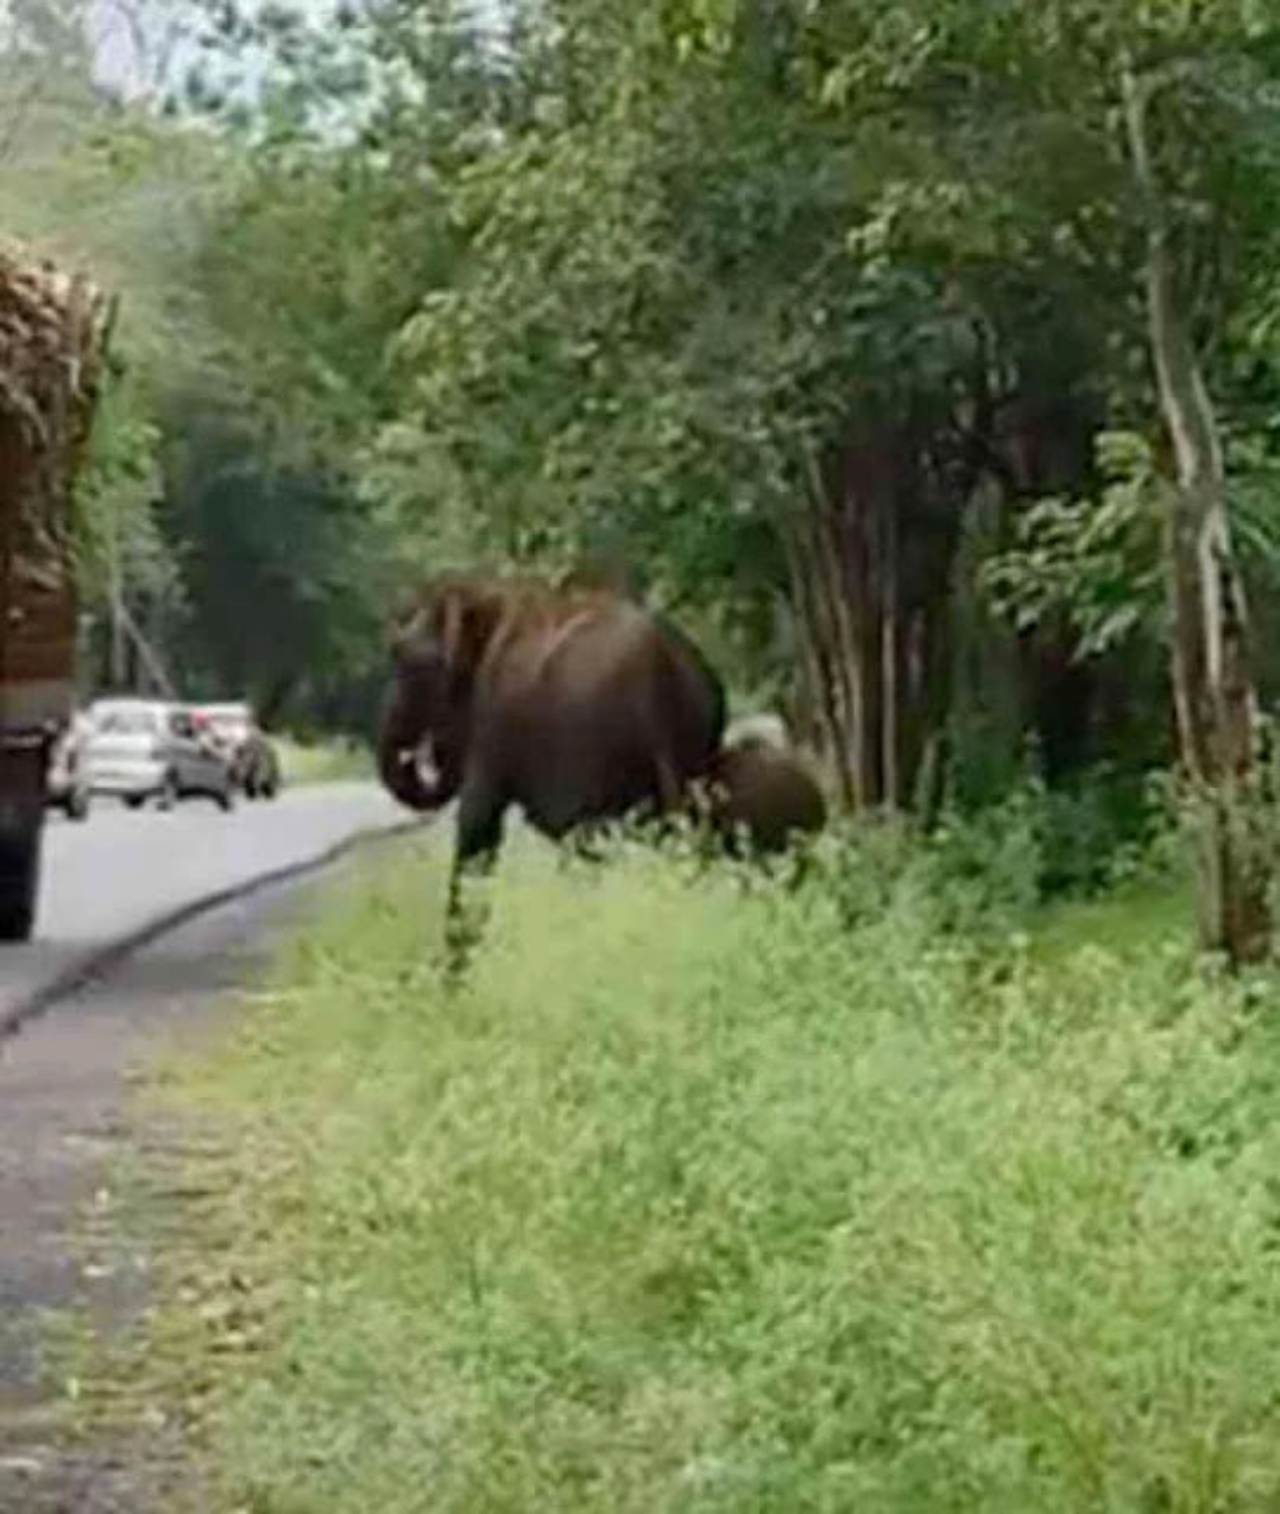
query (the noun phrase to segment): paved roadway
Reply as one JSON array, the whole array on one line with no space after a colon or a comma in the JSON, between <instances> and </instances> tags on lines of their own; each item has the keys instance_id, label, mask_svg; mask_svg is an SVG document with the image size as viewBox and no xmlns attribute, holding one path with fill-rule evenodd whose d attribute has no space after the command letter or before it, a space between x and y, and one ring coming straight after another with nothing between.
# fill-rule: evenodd
<instances>
[{"instance_id":1,"label":"paved roadway","mask_svg":"<svg viewBox=\"0 0 1280 1514\"><path fill-rule=\"evenodd\" d=\"M118 1157L143 1158L160 1207L155 1220L182 1228L184 1149L192 1133L138 1124L126 1093L132 1074L147 1065L156 1041L197 1033L228 1004L226 994L259 972L276 928L303 918L313 894L313 882L237 897L165 933L58 1001L0 1045L0 1514L164 1514L173 1504L170 1481L185 1485L191 1471L180 1439L167 1428L83 1443L66 1435L70 1410L52 1321L70 1308L106 1339L128 1330L146 1304L148 1259L144 1242L117 1214L111 1188ZM0 1027L33 997L163 917L274 873L321 859L345 841L410 822L412 818L373 783L347 783L292 789L272 803L240 803L230 815L205 800L187 800L170 813L128 811L114 801L100 801L82 825L49 816L38 937L27 945L0 947Z\"/></svg>"},{"instance_id":2,"label":"paved roadway","mask_svg":"<svg viewBox=\"0 0 1280 1514\"><path fill-rule=\"evenodd\" d=\"M0 1042L0 1514L170 1514L174 1507L213 1508L194 1482L179 1416L136 1423L130 1414L84 1439L66 1381L77 1363L60 1352L68 1311L104 1343L122 1344L148 1305L151 1244L161 1235L180 1246L193 1202L186 1157L210 1137L197 1123L166 1119L129 1098L130 1083L150 1066L157 1046L172 1051L204 1045L206 1035L242 1010L235 991L258 978L280 931L301 924L328 883L328 873L240 897L161 935ZM135 920L165 893L185 892L317 850L356 825L386 820L386 809L362 790L293 795L271 816L246 812L221 829L216 812L118 819L110 810L56 837L59 885L50 877L51 914L48 950L83 946L94 934ZM122 885L123 863L112 858L154 863L162 878L135 877ZM114 1189L123 1172L142 1187L122 1206ZM164 827L184 840L182 864L173 859ZM94 876L103 891L119 895L115 912L97 901Z\"/></svg>"},{"instance_id":3,"label":"paved roadway","mask_svg":"<svg viewBox=\"0 0 1280 1514\"><path fill-rule=\"evenodd\" d=\"M87 822L72 823L52 813L46 830L40 907L35 939L20 946L0 945L0 1029L27 1000L112 945L168 913L278 870L313 861L355 835L407 822L412 817L373 782L349 782L288 789L273 802L240 802L229 815L204 798L185 800L171 812L129 811L116 800L97 799Z\"/></svg>"}]
</instances>

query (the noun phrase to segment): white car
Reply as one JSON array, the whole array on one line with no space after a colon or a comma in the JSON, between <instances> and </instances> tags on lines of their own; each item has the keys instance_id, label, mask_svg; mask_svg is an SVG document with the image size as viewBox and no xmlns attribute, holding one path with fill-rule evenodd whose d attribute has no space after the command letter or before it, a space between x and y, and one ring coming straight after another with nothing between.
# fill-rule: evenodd
<instances>
[{"instance_id":1,"label":"white car","mask_svg":"<svg viewBox=\"0 0 1280 1514\"><path fill-rule=\"evenodd\" d=\"M135 698L115 698L96 701L89 710L93 728L85 746L84 758L88 787L93 794L116 795L129 807L139 807L151 798L162 808L170 808L179 799L197 796L212 798L224 811L233 808L235 787L231 766L213 742L198 732L190 709L180 704Z\"/></svg>"},{"instance_id":2,"label":"white car","mask_svg":"<svg viewBox=\"0 0 1280 1514\"><path fill-rule=\"evenodd\" d=\"M70 820L83 821L89 814L90 793L84 764L85 745L91 728L88 716L77 710L53 743L46 780L46 802L50 807L61 809Z\"/></svg>"}]
</instances>

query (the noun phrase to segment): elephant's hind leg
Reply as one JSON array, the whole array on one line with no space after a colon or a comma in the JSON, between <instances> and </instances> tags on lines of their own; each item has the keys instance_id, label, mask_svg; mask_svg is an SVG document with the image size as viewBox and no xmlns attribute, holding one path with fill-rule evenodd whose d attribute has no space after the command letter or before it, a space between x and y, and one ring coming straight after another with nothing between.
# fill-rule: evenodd
<instances>
[{"instance_id":1,"label":"elephant's hind leg","mask_svg":"<svg viewBox=\"0 0 1280 1514\"><path fill-rule=\"evenodd\" d=\"M578 863L601 865L609 859L610 851L616 828L610 822L602 820L585 821L571 829L560 839L561 867L568 867Z\"/></svg>"}]
</instances>

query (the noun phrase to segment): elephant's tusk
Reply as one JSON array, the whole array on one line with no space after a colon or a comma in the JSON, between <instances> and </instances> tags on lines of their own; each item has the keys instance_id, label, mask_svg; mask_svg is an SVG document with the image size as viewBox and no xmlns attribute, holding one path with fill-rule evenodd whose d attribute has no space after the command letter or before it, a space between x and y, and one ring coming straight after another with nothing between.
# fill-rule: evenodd
<instances>
[{"instance_id":1,"label":"elephant's tusk","mask_svg":"<svg viewBox=\"0 0 1280 1514\"><path fill-rule=\"evenodd\" d=\"M429 792L438 788L442 780L442 773L434 755L434 743L429 736L417 747L401 754L402 765L414 767L417 779Z\"/></svg>"}]
</instances>

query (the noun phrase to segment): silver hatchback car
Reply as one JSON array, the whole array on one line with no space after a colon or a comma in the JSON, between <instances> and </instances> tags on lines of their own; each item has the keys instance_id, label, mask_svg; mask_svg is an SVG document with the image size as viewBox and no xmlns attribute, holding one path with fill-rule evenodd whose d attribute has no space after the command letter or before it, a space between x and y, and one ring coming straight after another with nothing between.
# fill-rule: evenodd
<instances>
[{"instance_id":1,"label":"silver hatchback car","mask_svg":"<svg viewBox=\"0 0 1280 1514\"><path fill-rule=\"evenodd\" d=\"M201 796L213 799L225 812L233 807L235 795L234 777L229 763L209 738L198 731L190 710L181 704L136 698L101 699L90 707L91 732L86 743L84 757L88 786L93 794L117 795L128 806L138 808L151 798L162 808L170 808L181 798Z\"/></svg>"}]
</instances>

